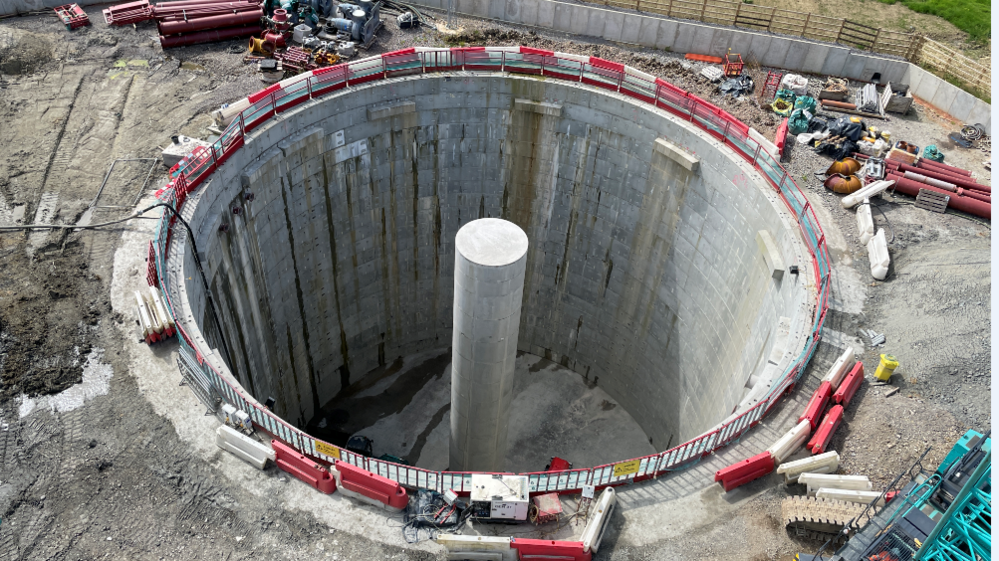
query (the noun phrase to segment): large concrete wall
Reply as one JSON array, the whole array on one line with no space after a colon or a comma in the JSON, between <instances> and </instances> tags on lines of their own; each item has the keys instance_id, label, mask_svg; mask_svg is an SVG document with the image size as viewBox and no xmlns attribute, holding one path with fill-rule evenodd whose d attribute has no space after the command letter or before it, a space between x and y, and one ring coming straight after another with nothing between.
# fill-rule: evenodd
<instances>
[{"instance_id":1,"label":"large concrete wall","mask_svg":"<svg viewBox=\"0 0 999 561\"><path fill-rule=\"evenodd\" d=\"M730 51L755 58L761 65L812 74L837 76L869 81L879 72L882 84L888 81L911 85L916 95L959 120L971 123L983 123L987 131L991 132L991 108L989 104L911 63L841 46L743 29L670 19L652 14L614 10L588 4L559 2L550 0L454 0L456 11L472 16L488 18L509 23L564 32L683 53L692 53L722 56ZM415 4L445 10L448 0L421 0Z\"/></svg>"},{"instance_id":2,"label":"large concrete wall","mask_svg":"<svg viewBox=\"0 0 999 561\"><path fill-rule=\"evenodd\" d=\"M795 223L771 187L733 151L665 112L618 94L580 84L488 73L462 74L402 78L368 84L301 105L248 135L246 145L218 170L210 184L185 206L221 313L237 379L261 401L273 395L278 413L303 426L322 403L375 367L416 351L447 346L451 342L454 238L461 225L481 217L502 217L522 227L530 239L518 349L557 360L601 386L624 406L660 448L676 444L722 421L744 397L749 377L800 352L813 318L815 285L808 256ZM217 345L190 251L179 274L191 306L184 308ZM759 230L769 231L785 264L801 264L802 274L775 279L756 241ZM700 160L696 166L654 145L662 137Z\"/></svg>"}]
</instances>

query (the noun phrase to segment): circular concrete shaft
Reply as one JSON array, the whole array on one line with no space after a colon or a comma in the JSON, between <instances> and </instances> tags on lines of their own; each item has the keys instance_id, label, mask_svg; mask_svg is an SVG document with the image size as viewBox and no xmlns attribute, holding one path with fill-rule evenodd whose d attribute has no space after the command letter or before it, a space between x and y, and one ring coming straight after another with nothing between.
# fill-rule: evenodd
<instances>
[{"instance_id":1,"label":"circular concrete shaft","mask_svg":"<svg viewBox=\"0 0 999 561\"><path fill-rule=\"evenodd\" d=\"M468 223L457 231L455 245L451 404L450 425L450 469L461 471L501 471L506 450L509 415L512 395L528 245L527 234L513 222L494 218L484 218Z\"/></svg>"}]
</instances>

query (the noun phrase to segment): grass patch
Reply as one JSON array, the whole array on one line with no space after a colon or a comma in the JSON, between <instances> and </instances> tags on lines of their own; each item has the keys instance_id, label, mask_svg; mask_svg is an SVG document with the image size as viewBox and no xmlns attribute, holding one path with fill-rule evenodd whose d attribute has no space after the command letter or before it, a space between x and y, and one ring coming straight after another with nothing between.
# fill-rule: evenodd
<instances>
[{"instance_id":1,"label":"grass patch","mask_svg":"<svg viewBox=\"0 0 999 561\"><path fill-rule=\"evenodd\" d=\"M899 1L908 8L916 12L938 16L948 21L963 31L967 32L972 40L982 42L987 41L991 36L991 9L990 0L879 0L887 4L894 4Z\"/></svg>"}]
</instances>

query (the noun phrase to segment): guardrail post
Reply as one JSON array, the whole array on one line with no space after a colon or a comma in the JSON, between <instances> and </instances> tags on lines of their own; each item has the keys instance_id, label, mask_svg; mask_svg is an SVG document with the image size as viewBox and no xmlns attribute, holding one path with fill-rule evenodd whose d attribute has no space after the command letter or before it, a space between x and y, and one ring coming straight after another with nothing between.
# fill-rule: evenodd
<instances>
[{"instance_id":1,"label":"guardrail post","mask_svg":"<svg viewBox=\"0 0 999 561\"><path fill-rule=\"evenodd\" d=\"M505 72L505 57L506 51L501 51L501 72Z\"/></svg>"},{"instance_id":2,"label":"guardrail post","mask_svg":"<svg viewBox=\"0 0 999 561\"><path fill-rule=\"evenodd\" d=\"M309 96L310 99L313 99L312 82L312 76L310 75L306 80L307 85L307 89Z\"/></svg>"},{"instance_id":3,"label":"guardrail post","mask_svg":"<svg viewBox=\"0 0 999 561\"><path fill-rule=\"evenodd\" d=\"M245 123L244 118L242 110L238 115L239 119L239 126L240 132L242 136L245 136Z\"/></svg>"},{"instance_id":4,"label":"guardrail post","mask_svg":"<svg viewBox=\"0 0 999 561\"><path fill-rule=\"evenodd\" d=\"M277 113L276 98L275 94L271 93L269 96L271 102L271 106L272 110L275 114Z\"/></svg>"},{"instance_id":5,"label":"guardrail post","mask_svg":"<svg viewBox=\"0 0 999 561\"><path fill-rule=\"evenodd\" d=\"M757 166L757 163L760 152L763 146L758 143L757 144L757 148L754 154L753 159L753 163L754 167Z\"/></svg>"}]
</instances>

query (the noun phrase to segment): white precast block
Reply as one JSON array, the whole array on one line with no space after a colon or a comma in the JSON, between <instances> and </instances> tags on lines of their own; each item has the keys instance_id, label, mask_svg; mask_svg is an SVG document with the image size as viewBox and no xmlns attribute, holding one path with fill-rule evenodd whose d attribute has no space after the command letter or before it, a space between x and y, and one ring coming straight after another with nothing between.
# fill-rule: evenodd
<instances>
[{"instance_id":1,"label":"white precast block","mask_svg":"<svg viewBox=\"0 0 999 561\"><path fill-rule=\"evenodd\" d=\"M888 273L890 262L890 256L884 232L884 229L879 229L877 233L867 244L870 262L872 276L878 280L884 280Z\"/></svg>"},{"instance_id":2,"label":"white precast block","mask_svg":"<svg viewBox=\"0 0 999 561\"><path fill-rule=\"evenodd\" d=\"M150 286L150 290L151 298L158 314L160 314L164 319L164 326L172 328L175 327L175 322L168 312L160 290L156 287Z\"/></svg>"},{"instance_id":3,"label":"white precast block","mask_svg":"<svg viewBox=\"0 0 999 561\"><path fill-rule=\"evenodd\" d=\"M830 451L825 453L782 464L776 468L776 473L784 475L786 484L790 484L797 483L800 475L804 473L818 473L823 474L834 473L838 467L840 458L838 452L834 451Z\"/></svg>"},{"instance_id":4,"label":"white precast block","mask_svg":"<svg viewBox=\"0 0 999 561\"><path fill-rule=\"evenodd\" d=\"M506 448L524 284L528 239L523 230L513 222L492 218L471 221L456 233L455 249L450 437L450 469L457 471L502 471Z\"/></svg>"},{"instance_id":5,"label":"white precast block","mask_svg":"<svg viewBox=\"0 0 999 561\"><path fill-rule=\"evenodd\" d=\"M231 453L242 460L261 470L265 467L268 460L275 461L275 452L267 445L241 433L226 425L220 425L216 432L216 442L217 446Z\"/></svg>"},{"instance_id":6,"label":"white precast block","mask_svg":"<svg viewBox=\"0 0 999 561\"><path fill-rule=\"evenodd\" d=\"M612 487L607 487L601 494L594 509L592 517L587 523L582 534L581 539L583 544L584 552L590 552L594 553L598 551L608 523L616 506L616 493Z\"/></svg>"},{"instance_id":7,"label":"white precast block","mask_svg":"<svg viewBox=\"0 0 999 561\"><path fill-rule=\"evenodd\" d=\"M822 378L822 382L830 382L833 392L837 389L846 373L855 365L856 359L852 348L847 348L840 356L830 369L826 375Z\"/></svg>"},{"instance_id":8,"label":"white precast block","mask_svg":"<svg viewBox=\"0 0 999 561\"><path fill-rule=\"evenodd\" d=\"M467 559L476 561L480 560L518 561L518 551L511 548L510 537L498 537L463 535L456 535L440 534L435 541L447 549L449 560Z\"/></svg>"},{"instance_id":9,"label":"white precast block","mask_svg":"<svg viewBox=\"0 0 999 561\"><path fill-rule=\"evenodd\" d=\"M877 506L883 506L885 502L880 492L872 491L851 490L830 488L819 488L816 492L816 498L822 498L833 499L843 501L864 504L869 504L873 501L877 500Z\"/></svg>"},{"instance_id":10,"label":"white precast block","mask_svg":"<svg viewBox=\"0 0 999 561\"><path fill-rule=\"evenodd\" d=\"M814 495L819 488L829 488L855 490L869 491L873 488L868 476L852 475L840 475L809 473L804 473L799 476L799 483L807 485L807 491L808 495Z\"/></svg>"},{"instance_id":11,"label":"white precast block","mask_svg":"<svg viewBox=\"0 0 999 561\"><path fill-rule=\"evenodd\" d=\"M780 464L789 456L799 449L807 440L811 431L811 426L808 420L803 420L779 439L768 449L776 464Z\"/></svg>"},{"instance_id":12,"label":"white precast block","mask_svg":"<svg viewBox=\"0 0 999 561\"><path fill-rule=\"evenodd\" d=\"M848 209L865 200L873 197L881 193L894 184L895 180L881 180L876 181L865 187L851 194L846 196L841 199L841 204L843 208Z\"/></svg>"},{"instance_id":13,"label":"white precast block","mask_svg":"<svg viewBox=\"0 0 999 561\"><path fill-rule=\"evenodd\" d=\"M860 238L862 244L866 245L873 236L875 231L870 204L869 199L865 199L858 208L856 212L857 217L857 221Z\"/></svg>"},{"instance_id":14,"label":"white precast block","mask_svg":"<svg viewBox=\"0 0 999 561\"><path fill-rule=\"evenodd\" d=\"M147 337L155 332L153 321L151 317L150 312L140 292L135 290L134 295L137 305L137 310L144 337Z\"/></svg>"}]
</instances>

